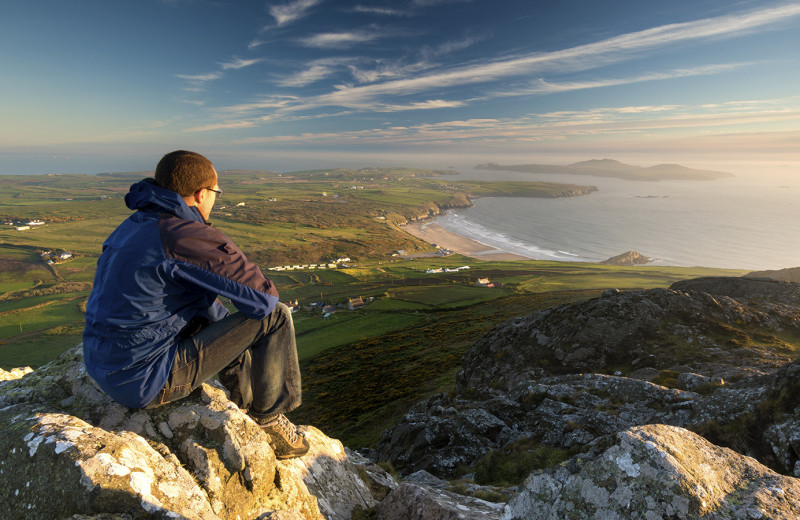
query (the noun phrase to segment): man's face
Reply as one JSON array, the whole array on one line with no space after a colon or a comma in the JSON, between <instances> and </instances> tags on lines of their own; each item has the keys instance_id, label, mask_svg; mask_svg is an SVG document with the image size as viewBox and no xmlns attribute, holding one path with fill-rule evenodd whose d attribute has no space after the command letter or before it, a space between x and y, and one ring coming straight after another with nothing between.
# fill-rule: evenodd
<instances>
[{"instance_id":1,"label":"man's face","mask_svg":"<svg viewBox=\"0 0 800 520\"><path fill-rule=\"evenodd\" d=\"M216 201L217 194L214 190L219 190L218 177L215 171L215 177L213 189L203 189L200 193L200 199L197 205L198 210L205 220L208 220L213 207Z\"/></svg>"}]
</instances>

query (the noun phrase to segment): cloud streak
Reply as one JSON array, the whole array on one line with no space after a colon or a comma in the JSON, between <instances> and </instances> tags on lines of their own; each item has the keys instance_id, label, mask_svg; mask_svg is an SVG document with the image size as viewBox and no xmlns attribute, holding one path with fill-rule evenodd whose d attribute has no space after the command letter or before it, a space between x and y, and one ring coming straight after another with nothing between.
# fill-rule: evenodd
<instances>
[{"instance_id":1,"label":"cloud streak","mask_svg":"<svg viewBox=\"0 0 800 520\"><path fill-rule=\"evenodd\" d=\"M275 20L278 28L289 24L306 16L312 8L321 3L321 0L295 0L284 4L270 6L268 12Z\"/></svg>"},{"instance_id":2,"label":"cloud streak","mask_svg":"<svg viewBox=\"0 0 800 520\"><path fill-rule=\"evenodd\" d=\"M234 58L230 61L225 63L221 63L222 70L236 70L248 67L263 61L262 59L246 59Z\"/></svg>"},{"instance_id":3,"label":"cloud streak","mask_svg":"<svg viewBox=\"0 0 800 520\"><path fill-rule=\"evenodd\" d=\"M356 31L349 32L322 33L300 39L299 42L306 47L325 48L347 48L359 43L367 42L375 39L379 37L378 32Z\"/></svg>"}]
</instances>

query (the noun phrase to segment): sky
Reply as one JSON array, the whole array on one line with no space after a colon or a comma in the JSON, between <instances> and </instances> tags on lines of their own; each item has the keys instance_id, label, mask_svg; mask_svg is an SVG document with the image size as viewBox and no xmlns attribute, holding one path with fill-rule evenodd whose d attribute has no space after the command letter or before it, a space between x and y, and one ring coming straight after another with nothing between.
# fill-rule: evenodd
<instances>
[{"instance_id":1,"label":"sky","mask_svg":"<svg viewBox=\"0 0 800 520\"><path fill-rule=\"evenodd\" d=\"M643 166L667 163L756 175L774 172L800 177L800 2L760 0L391 0L274 0L5 0L0 11L0 174L81 173L152 170L160 157L173 149L190 149L210 157L220 171L240 168L288 171L312 168L384 166L457 167L485 162L564 164L594 158L611 158Z\"/></svg>"}]
</instances>

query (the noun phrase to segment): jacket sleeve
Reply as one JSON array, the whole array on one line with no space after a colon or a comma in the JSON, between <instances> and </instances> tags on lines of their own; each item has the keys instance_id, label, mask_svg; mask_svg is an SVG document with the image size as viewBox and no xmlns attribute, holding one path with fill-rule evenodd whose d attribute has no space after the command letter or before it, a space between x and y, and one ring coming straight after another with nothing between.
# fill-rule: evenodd
<instances>
[{"instance_id":1,"label":"jacket sleeve","mask_svg":"<svg viewBox=\"0 0 800 520\"><path fill-rule=\"evenodd\" d=\"M168 261L167 269L171 277L231 299L236 308L251 318L262 319L270 314L279 300L277 290L271 281L265 277L258 266L248 261L243 252L222 233L207 225L180 219L167 219L162 221L161 230L162 241Z\"/></svg>"}]
</instances>

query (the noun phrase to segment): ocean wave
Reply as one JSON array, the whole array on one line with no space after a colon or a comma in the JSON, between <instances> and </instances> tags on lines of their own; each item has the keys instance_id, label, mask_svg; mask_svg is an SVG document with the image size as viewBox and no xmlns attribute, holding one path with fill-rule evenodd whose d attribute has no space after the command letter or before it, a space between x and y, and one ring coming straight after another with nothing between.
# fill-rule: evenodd
<instances>
[{"instance_id":1,"label":"ocean wave","mask_svg":"<svg viewBox=\"0 0 800 520\"><path fill-rule=\"evenodd\" d=\"M471 220L459 213L451 212L437 219L437 224L452 232L505 252L521 255L532 259L545 260L590 261L578 254L565 251L548 249L510 236L506 233L492 229Z\"/></svg>"}]
</instances>

